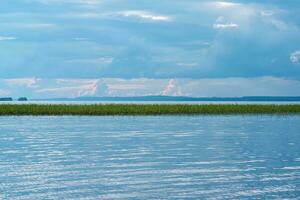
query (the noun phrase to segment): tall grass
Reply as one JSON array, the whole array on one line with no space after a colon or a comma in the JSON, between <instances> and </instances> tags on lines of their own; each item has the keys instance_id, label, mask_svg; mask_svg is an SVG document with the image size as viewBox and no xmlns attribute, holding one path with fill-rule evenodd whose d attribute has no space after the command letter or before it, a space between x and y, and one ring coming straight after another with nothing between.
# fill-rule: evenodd
<instances>
[{"instance_id":1,"label":"tall grass","mask_svg":"<svg viewBox=\"0 0 300 200\"><path fill-rule=\"evenodd\" d=\"M210 114L216 115L233 114L300 114L300 104L296 105L220 105L213 104L209 105L159 105L156 104L152 105L143 105L121 104L111 104L79 105L38 105L34 104L26 105L12 105L6 104L4 105L0 105L0 115L4 116L11 115L100 115L169 115L187 115Z\"/></svg>"}]
</instances>

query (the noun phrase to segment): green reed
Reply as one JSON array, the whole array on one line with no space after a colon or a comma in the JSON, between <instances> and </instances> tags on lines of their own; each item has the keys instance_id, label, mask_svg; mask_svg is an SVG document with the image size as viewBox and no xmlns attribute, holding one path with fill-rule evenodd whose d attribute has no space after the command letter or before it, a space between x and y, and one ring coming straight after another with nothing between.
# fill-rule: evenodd
<instances>
[{"instance_id":1,"label":"green reed","mask_svg":"<svg viewBox=\"0 0 300 200\"><path fill-rule=\"evenodd\" d=\"M82 105L36 105L38 104L18 105L5 104L0 106L0 115L64 115L102 115L194 115L209 114L216 115L239 114L300 114L300 104L294 105L240 105L232 104L228 105L220 104L198 105L176 104L177 105L153 104L150 105L146 104L141 105L125 104L104 104Z\"/></svg>"}]
</instances>

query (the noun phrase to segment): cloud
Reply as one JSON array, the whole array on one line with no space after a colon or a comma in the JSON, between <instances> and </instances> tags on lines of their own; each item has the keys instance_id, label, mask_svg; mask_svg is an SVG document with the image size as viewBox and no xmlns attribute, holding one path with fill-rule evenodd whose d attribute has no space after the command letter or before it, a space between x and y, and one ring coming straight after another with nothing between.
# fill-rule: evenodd
<instances>
[{"instance_id":1,"label":"cloud","mask_svg":"<svg viewBox=\"0 0 300 200\"><path fill-rule=\"evenodd\" d=\"M170 79L168 83L164 89L161 93L161 95L166 96L182 96L183 94L180 87L177 83L175 79Z\"/></svg>"},{"instance_id":2,"label":"cloud","mask_svg":"<svg viewBox=\"0 0 300 200\"><path fill-rule=\"evenodd\" d=\"M262 16L269 17L274 15L274 12L273 11L263 10L260 12Z\"/></svg>"},{"instance_id":3,"label":"cloud","mask_svg":"<svg viewBox=\"0 0 300 200\"><path fill-rule=\"evenodd\" d=\"M211 5L216 8L221 9L235 8L236 7L240 5L241 4L230 2L221 1L218 1L209 3Z\"/></svg>"},{"instance_id":4,"label":"cloud","mask_svg":"<svg viewBox=\"0 0 300 200\"><path fill-rule=\"evenodd\" d=\"M224 17L223 16L219 16L221 17L218 17L215 24L213 24L213 28L218 29L231 29L240 27L237 25L239 24L234 23L230 22L232 23L227 23Z\"/></svg>"},{"instance_id":5,"label":"cloud","mask_svg":"<svg viewBox=\"0 0 300 200\"><path fill-rule=\"evenodd\" d=\"M154 79L146 79L142 78L136 79L124 79L114 78L110 78L108 79L104 79L105 82L108 88L107 95L110 96L135 96L156 95L160 95L160 92L163 88L166 83L166 80Z\"/></svg>"},{"instance_id":6,"label":"cloud","mask_svg":"<svg viewBox=\"0 0 300 200\"><path fill-rule=\"evenodd\" d=\"M296 80L279 77L268 76L268 77L245 78L241 77L237 78L186 79L148 79L146 78L132 79L107 78L103 79L37 79L37 82L31 81L25 79L16 81L16 79L0 79L0 96L10 96L14 97L25 96L31 99L36 98L48 98L94 96L138 96L157 95L180 96L207 97L219 96L222 97L249 96L300 96L300 81Z\"/></svg>"},{"instance_id":7,"label":"cloud","mask_svg":"<svg viewBox=\"0 0 300 200\"><path fill-rule=\"evenodd\" d=\"M8 96L12 93L10 91L6 90L0 89L0 97L7 96Z\"/></svg>"},{"instance_id":8,"label":"cloud","mask_svg":"<svg viewBox=\"0 0 300 200\"><path fill-rule=\"evenodd\" d=\"M22 0L9 2L1 1L0 7L7 12L1 13L2 36L14 36L18 37L18 42L0 42L0 73L2 77L30 77L34 76L52 79L63 78L87 79L108 78L154 78L158 79L183 78L214 78L237 77L278 76L300 79L300 68L292 67L296 57L290 54L299 48L300 20L299 16L300 4L291 0L286 0L290 3L283 3L278 0L265 2L261 1L231 0L218 1L202 0L174 1L170 0L153 2L152 1L106 0ZM5 41L16 37L4 37ZM57 28L51 28L53 23ZM115 89L116 94L120 91Z\"/></svg>"},{"instance_id":9,"label":"cloud","mask_svg":"<svg viewBox=\"0 0 300 200\"><path fill-rule=\"evenodd\" d=\"M171 21L171 17L167 16L154 14L155 13L139 10L130 10L126 11L122 11L117 13L118 16L129 17L139 18L145 20L152 21L156 21L167 22Z\"/></svg>"},{"instance_id":10,"label":"cloud","mask_svg":"<svg viewBox=\"0 0 300 200\"><path fill-rule=\"evenodd\" d=\"M290 55L290 61L293 63L298 63L300 59L300 51L297 51L293 53Z\"/></svg>"},{"instance_id":11,"label":"cloud","mask_svg":"<svg viewBox=\"0 0 300 200\"><path fill-rule=\"evenodd\" d=\"M261 16L261 11L265 10L265 8L263 4L245 3L221 2L217 1L218 2L203 2L199 3L200 6L196 8L203 13L204 13L203 16L208 18L222 15L222 18L227 19L227 21L223 20L224 21L218 21L214 24L220 24L222 28L223 24L232 26L241 25L247 25L253 20L259 20L258 16L262 17ZM272 11L271 8L270 11Z\"/></svg>"},{"instance_id":12,"label":"cloud","mask_svg":"<svg viewBox=\"0 0 300 200\"><path fill-rule=\"evenodd\" d=\"M107 94L108 87L107 86L103 81L104 80L95 80L92 84L88 85L83 89L85 90L79 90L77 94L77 96L81 97L84 96L106 96Z\"/></svg>"},{"instance_id":13,"label":"cloud","mask_svg":"<svg viewBox=\"0 0 300 200\"><path fill-rule=\"evenodd\" d=\"M0 41L14 40L18 39L16 37L6 36L0 36Z\"/></svg>"},{"instance_id":14,"label":"cloud","mask_svg":"<svg viewBox=\"0 0 300 200\"><path fill-rule=\"evenodd\" d=\"M36 88L38 83L40 79L34 78L20 78L16 79L6 79L4 80L6 84L12 87L22 87L24 86L30 88Z\"/></svg>"},{"instance_id":15,"label":"cloud","mask_svg":"<svg viewBox=\"0 0 300 200\"><path fill-rule=\"evenodd\" d=\"M142 89L145 88L143 84L132 83L128 82L122 82L124 83L112 84L108 86L108 87L110 91L112 90L119 91L123 90L127 91L132 90Z\"/></svg>"},{"instance_id":16,"label":"cloud","mask_svg":"<svg viewBox=\"0 0 300 200\"><path fill-rule=\"evenodd\" d=\"M229 23L223 24L219 23L217 24L213 24L213 28L218 29L229 29L238 28L238 25L234 23Z\"/></svg>"},{"instance_id":17,"label":"cloud","mask_svg":"<svg viewBox=\"0 0 300 200\"><path fill-rule=\"evenodd\" d=\"M184 92L192 96L207 96L211 97L216 96L230 97L243 96L300 96L300 90L297 88L300 87L300 81L291 79L276 77L266 77L246 78L241 78L227 78L219 79L221 78L211 79L207 79L189 80L183 83L181 87Z\"/></svg>"},{"instance_id":18,"label":"cloud","mask_svg":"<svg viewBox=\"0 0 300 200\"><path fill-rule=\"evenodd\" d=\"M94 80L96 79L85 80L87 79L59 79L55 80L56 84L55 85L54 83L52 87L40 88L34 92L44 95L46 95L52 97L72 97L93 96L106 96L107 92L107 85L100 79Z\"/></svg>"}]
</instances>

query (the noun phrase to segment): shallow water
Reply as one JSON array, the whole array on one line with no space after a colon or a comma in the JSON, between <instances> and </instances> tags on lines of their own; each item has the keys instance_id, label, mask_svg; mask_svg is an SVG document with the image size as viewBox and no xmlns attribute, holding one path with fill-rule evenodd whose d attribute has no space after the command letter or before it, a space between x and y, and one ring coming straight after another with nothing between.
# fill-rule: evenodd
<instances>
[{"instance_id":1,"label":"shallow water","mask_svg":"<svg viewBox=\"0 0 300 200\"><path fill-rule=\"evenodd\" d=\"M263 116L175 116L151 117L0 117L0 199L180 199L297 199L300 195L300 116Z\"/></svg>"}]
</instances>

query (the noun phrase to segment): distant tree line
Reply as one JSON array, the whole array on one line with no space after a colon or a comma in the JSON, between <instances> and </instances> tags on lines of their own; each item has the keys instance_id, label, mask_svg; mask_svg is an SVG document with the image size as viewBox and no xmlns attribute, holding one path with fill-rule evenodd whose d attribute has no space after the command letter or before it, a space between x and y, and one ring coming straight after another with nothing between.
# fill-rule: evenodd
<instances>
[{"instance_id":1,"label":"distant tree line","mask_svg":"<svg viewBox=\"0 0 300 200\"><path fill-rule=\"evenodd\" d=\"M0 101L13 101L13 98L11 97L0 97ZM16 100L18 101L25 101L29 100L25 97L21 97Z\"/></svg>"}]
</instances>

